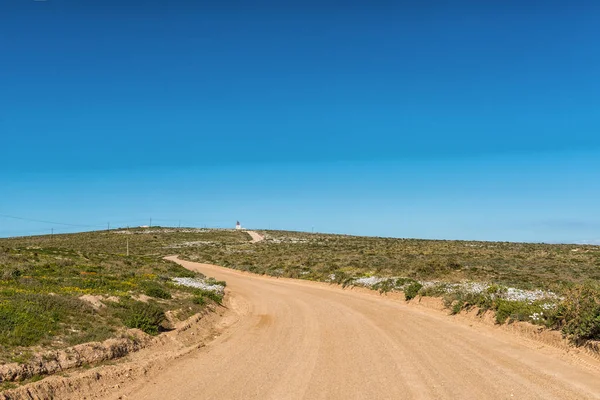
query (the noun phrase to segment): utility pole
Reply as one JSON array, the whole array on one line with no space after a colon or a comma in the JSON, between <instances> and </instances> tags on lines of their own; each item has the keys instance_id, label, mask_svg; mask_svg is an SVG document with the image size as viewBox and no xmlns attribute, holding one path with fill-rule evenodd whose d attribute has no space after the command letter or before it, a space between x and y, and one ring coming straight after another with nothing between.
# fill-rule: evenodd
<instances>
[{"instance_id":1,"label":"utility pole","mask_svg":"<svg viewBox=\"0 0 600 400\"><path fill-rule=\"evenodd\" d=\"M111 231L110 230L110 222L108 222L107 225L107 232Z\"/></svg>"},{"instance_id":2,"label":"utility pole","mask_svg":"<svg viewBox=\"0 0 600 400\"><path fill-rule=\"evenodd\" d=\"M53 240L53 233L54 229L52 227L51 229L51 240Z\"/></svg>"},{"instance_id":3,"label":"utility pole","mask_svg":"<svg viewBox=\"0 0 600 400\"><path fill-rule=\"evenodd\" d=\"M178 228L182 227L181 226L181 220L179 220L178 224Z\"/></svg>"},{"instance_id":4,"label":"utility pole","mask_svg":"<svg viewBox=\"0 0 600 400\"><path fill-rule=\"evenodd\" d=\"M150 218L149 228L150 227L151 229L152 225L152 218Z\"/></svg>"}]
</instances>

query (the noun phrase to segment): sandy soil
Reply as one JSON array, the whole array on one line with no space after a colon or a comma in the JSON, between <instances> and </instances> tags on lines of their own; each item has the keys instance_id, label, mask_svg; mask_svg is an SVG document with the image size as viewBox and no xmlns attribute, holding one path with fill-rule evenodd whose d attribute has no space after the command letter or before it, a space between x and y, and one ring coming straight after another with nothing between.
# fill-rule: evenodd
<instances>
[{"instance_id":1,"label":"sandy soil","mask_svg":"<svg viewBox=\"0 0 600 400\"><path fill-rule=\"evenodd\" d=\"M360 291L346 290L318 283L263 277L210 265L178 261L187 268L228 281L228 313L237 320L206 346L165 364L158 373L146 375L102 397L112 399L442 399L600 399L600 362L572 354L481 324L470 323L468 319L453 319L436 310L412 306L392 297L381 297Z\"/></svg>"}]
</instances>

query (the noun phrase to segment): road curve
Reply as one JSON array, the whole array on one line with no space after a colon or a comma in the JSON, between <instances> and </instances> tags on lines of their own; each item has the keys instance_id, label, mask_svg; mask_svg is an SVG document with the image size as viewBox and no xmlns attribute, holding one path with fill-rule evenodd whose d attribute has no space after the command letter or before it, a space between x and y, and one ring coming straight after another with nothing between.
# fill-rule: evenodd
<instances>
[{"instance_id":1,"label":"road curve","mask_svg":"<svg viewBox=\"0 0 600 400\"><path fill-rule=\"evenodd\" d=\"M230 312L236 315L237 322L209 345L172 363L157 375L128 389L120 398L132 399L518 399L600 399L600 370L550 348L536 349L531 343L505 332L486 327L457 323L446 316L409 306L399 301L310 282L265 278L215 266L176 260L183 266L227 281Z\"/></svg>"}]
</instances>

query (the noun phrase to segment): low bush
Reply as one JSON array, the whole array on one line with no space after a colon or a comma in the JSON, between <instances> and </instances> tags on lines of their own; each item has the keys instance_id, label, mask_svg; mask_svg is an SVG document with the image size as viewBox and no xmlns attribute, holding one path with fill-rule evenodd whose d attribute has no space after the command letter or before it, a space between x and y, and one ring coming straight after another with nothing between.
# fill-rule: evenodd
<instances>
[{"instance_id":1,"label":"low bush","mask_svg":"<svg viewBox=\"0 0 600 400\"><path fill-rule=\"evenodd\" d=\"M210 303L211 301L217 304L222 305L223 299L224 296L222 292L211 290L196 288L187 288L186 291L192 295L191 300L193 304L200 305L204 305Z\"/></svg>"},{"instance_id":2,"label":"low bush","mask_svg":"<svg viewBox=\"0 0 600 400\"><path fill-rule=\"evenodd\" d=\"M125 325L130 328L137 328L151 335L156 335L162 330L161 325L166 319L164 311L159 305L154 302L149 302L147 303L131 300L118 305L123 309L120 314Z\"/></svg>"},{"instance_id":3,"label":"low bush","mask_svg":"<svg viewBox=\"0 0 600 400\"><path fill-rule=\"evenodd\" d=\"M216 303L218 304L222 304L223 296L223 295L214 291L205 290L207 291L203 291L202 296L212 300Z\"/></svg>"},{"instance_id":4,"label":"low bush","mask_svg":"<svg viewBox=\"0 0 600 400\"><path fill-rule=\"evenodd\" d=\"M217 285L221 286L226 287L226 282L217 280L214 278L210 277L205 279L205 283L209 285Z\"/></svg>"},{"instance_id":5,"label":"low bush","mask_svg":"<svg viewBox=\"0 0 600 400\"><path fill-rule=\"evenodd\" d=\"M495 301L496 319L497 323L502 324L508 320L511 321L525 321L530 320L530 316L540 311L539 307L524 301L512 301L499 299Z\"/></svg>"},{"instance_id":6,"label":"low bush","mask_svg":"<svg viewBox=\"0 0 600 400\"><path fill-rule=\"evenodd\" d=\"M454 292L447 292L443 294L444 305L448 308L450 308L452 314L458 314L461 310L473 307L478 307L482 312L491 309L495 308L495 304L490 294L486 293L473 293L461 291L456 291Z\"/></svg>"},{"instance_id":7,"label":"low bush","mask_svg":"<svg viewBox=\"0 0 600 400\"><path fill-rule=\"evenodd\" d=\"M417 282L414 282L406 287L404 291L405 297L406 300L410 300L416 297L423 286L423 285Z\"/></svg>"},{"instance_id":8,"label":"low bush","mask_svg":"<svg viewBox=\"0 0 600 400\"><path fill-rule=\"evenodd\" d=\"M163 288L157 285L153 285L146 288L144 292L146 295L154 298L163 299L170 299L172 298L171 293L166 290Z\"/></svg>"},{"instance_id":9,"label":"low bush","mask_svg":"<svg viewBox=\"0 0 600 400\"><path fill-rule=\"evenodd\" d=\"M566 292L564 300L560 304L558 312L564 321L562 331L567 336L573 341L578 343L587 339L600 340L600 285L589 282L582 285L577 285Z\"/></svg>"},{"instance_id":10,"label":"low bush","mask_svg":"<svg viewBox=\"0 0 600 400\"><path fill-rule=\"evenodd\" d=\"M194 304L196 304L202 306L206 304L206 300L203 295L195 295L192 300Z\"/></svg>"},{"instance_id":11,"label":"low bush","mask_svg":"<svg viewBox=\"0 0 600 400\"><path fill-rule=\"evenodd\" d=\"M395 280L393 279L387 279L385 280L380 282L372 286L372 290L377 290L381 293L386 293L391 291L395 289L396 287Z\"/></svg>"}]
</instances>

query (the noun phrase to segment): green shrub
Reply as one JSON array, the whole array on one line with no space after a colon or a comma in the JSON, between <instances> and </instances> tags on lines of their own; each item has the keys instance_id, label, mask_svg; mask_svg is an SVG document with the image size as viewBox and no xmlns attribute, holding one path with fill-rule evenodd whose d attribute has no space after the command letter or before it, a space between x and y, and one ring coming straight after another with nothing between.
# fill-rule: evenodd
<instances>
[{"instance_id":1,"label":"green shrub","mask_svg":"<svg viewBox=\"0 0 600 400\"><path fill-rule=\"evenodd\" d=\"M457 291L455 292L447 293L443 295L444 305L451 310L451 314L458 314L461 310L473 307L479 307L481 312L495 308L496 304L488 293L474 293Z\"/></svg>"},{"instance_id":2,"label":"green shrub","mask_svg":"<svg viewBox=\"0 0 600 400\"><path fill-rule=\"evenodd\" d=\"M511 321L528 321L533 314L542 310L539 306L523 301L512 301L501 299L497 299L495 303L496 307L496 319L497 323L502 324L508 320Z\"/></svg>"},{"instance_id":3,"label":"green shrub","mask_svg":"<svg viewBox=\"0 0 600 400\"><path fill-rule=\"evenodd\" d=\"M198 305L203 306L206 304L206 301L203 295L196 295L192 300L193 303Z\"/></svg>"},{"instance_id":4,"label":"green shrub","mask_svg":"<svg viewBox=\"0 0 600 400\"><path fill-rule=\"evenodd\" d=\"M404 292L406 300L410 300L416 297L419 292L423 286L419 283L418 282L414 282L405 288Z\"/></svg>"},{"instance_id":5,"label":"green shrub","mask_svg":"<svg viewBox=\"0 0 600 400\"><path fill-rule=\"evenodd\" d=\"M157 335L161 329L161 325L166 319L163 309L157 304L153 302L144 303L136 301L133 301L122 305L123 309L122 316L123 322L127 327L139 329L151 335Z\"/></svg>"},{"instance_id":6,"label":"green shrub","mask_svg":"<svg viewBox=\"0 0 600 400\"><path fill-rule=\"evenodd\" d=\"M209 290L197 289L195 289L194 292L195 296L193 301L197 304L203 304L200 302L204 301L205 303L206 299L208 299L212 300L216 303L218 304L222 304L223 296L223 295L217 292ZM196 299L198 299L198 303L196 303ZM199 298L203 298L200 301Z\"/></svg>"},{"instance_id":7,"label":"green shrub","mask_svg":"<svg viewBox=\"0 0 600 400\"><path fill-rule=\"evenodd\" d=\"M401 277L396 279L395 284L396 287L401 287L417 282L417 281L411 278L405 278Z\"/></svg>"},{"instance_id":8,"label":"green shrub","mask_svg":"<svg viewBox=\"0 0 600 400\"><path fill-rule=\"evenodd\" d=\"M222 304L223 296L222 294L212 291L204 291L206 292L202 295L212 300L218 304Z\"/></svg>"},{"instance_id":9,"label":"green shrub","mask_svg":"<svg viewBox=\"0 0 600 400\"><path fill-rule=\"evenodd\" d=\"M393 279L387 279L385 280L380 282L372 286L372 289L377 290L381 293L386 293L394 289L395 287L395 280Z\"/></svg>"},{"instance_id":10,"label":"green shrub","mask_svg":"<svg viewBox=\"0 0 600 400\"><path fill-rule=\"evenodd\" d=\"M144 293L148 296L161 299L170 299L172 298L171 293L159 286L151 286L146 288Z\"/></svg>"},{"instance_id":11,"label":"green shrub","mask_svg":"<svg viewBox=\"0 0 600 400\"><path fill-rule=\"evenodd\" d=\"M217 285L221 286L226 287L226 282L224 281L219 281L212 277L208 277L210 278L205 279L205 283L209 284L210 285Z\"/></svg>"},{"instance_id":12,"label":"green shrub","mask_svg":"<svg viewBox=\"0 0 600 400\"><path fill-rule=\"evenodd\" d=\"M503 292L505 289L495 284L491 284L485 291L486 293L491 295L495 295Z\"/></svg>"},{"instance_id":13,"label":"green shrub","mask_svg":"<svg viewBox=\"0 0 600 400\"><path fill-rule=\"evenodd\" d=\"M597 284L587 283L583 285L578 285L567 291L564 298L559 307L558 313L564 320L563 333L569 337L576 343L589 339L596 340L600 339L600 286Z\"/></svg>"}]
</instances>

